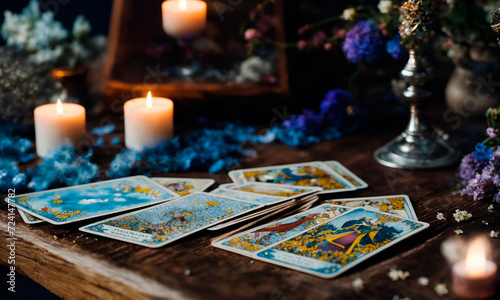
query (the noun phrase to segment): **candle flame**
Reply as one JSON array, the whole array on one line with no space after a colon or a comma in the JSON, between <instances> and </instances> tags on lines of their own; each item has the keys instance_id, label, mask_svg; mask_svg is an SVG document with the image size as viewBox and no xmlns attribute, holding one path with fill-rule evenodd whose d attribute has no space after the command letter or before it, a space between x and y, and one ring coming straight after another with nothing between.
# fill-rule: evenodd
<instances>
[{"instance_id":1,"label":"candle flame","mask_svg":"<svg viewBox=\"0 0 500 300\"><path fill-rule=\"evenodd\" d=\"M185 0L180 0L179 3L179 10L187 10L187 1Z\"/></svg>"},{"instance_id":2,"label":"candle flame","mask_svg":"<svg viewBox=\"0 0 500 300\"><path fill-rule=\"evenodd\" d=\"M147 109L151 109L152 107L152 96L150 90L147 95L147 101L146 103Z\"/></svg>"},{"instance_id":3,"label":"candle flame","mask_svg":"<svg viewBox=\"0 0 500 300\"><path fill-rule=\"evenodd\" d=\"M62 104L60 99L58 99L57 102L56 106L57 112L57 116L62 116L63 114L63 109Z\"/></svg>"},{"instance_id":4,"label":"candle flame","mask_svg":"<svg viewBox=\"0 0 500 300\"><path fill-rule=\"evenodd\" d=\"M465 263L465 273L471 277L476 278L483 277L486 273L486 267L487 257L486 259L488 243L484 238L480 237L473 240L470 244L468 248Z\"/></svg>"}]
</instances>

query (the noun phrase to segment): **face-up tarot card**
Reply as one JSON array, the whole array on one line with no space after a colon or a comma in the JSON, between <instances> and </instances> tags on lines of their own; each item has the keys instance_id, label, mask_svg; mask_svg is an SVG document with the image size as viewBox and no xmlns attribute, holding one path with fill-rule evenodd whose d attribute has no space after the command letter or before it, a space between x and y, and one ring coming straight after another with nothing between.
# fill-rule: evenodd
<instances>
[{"instance_id":1,"label":"face-up tarot card","mask_svg":"<svg viewBox=\"0 0 500 300\"><path fill-rule=\"evenodd\" d=\"M80 230L86 232L147 247L158 248L213 225L262 207L261 204L216 196L206 193L197 193L159 205L94 223L80 228Z\"/></svg>"},{"instance_id":2,"label":"face-up tarot card","mask_svg":"<svg viewBox=\"0 0 500 300\"><path fill-rule=\"evenodd\" d=\"M11 204L35 217L56 225L60 225L83 220L155 204L178 198L178 195L159 184L151 180L145 176L134 176L125 178L45 191L21 195L9 199Z\"/></svg>"},{"instance_id":3,"label":"face-up tarot card","mask_svg":"<svg viewBox=\"0 0 500 300\"><path fill-rule=\"evenodd\" d=\"M322 223L343 213L351 209L329 204L328 204L324 204L286 218L269 223L232 236L220 241L214 242L211 244L216 247L247 256L249 256L265 247L278 243L298 233Z\"/></svg>"},{"instance_id":4,"label":"face-up tarot card","mask_svg":"<svg viewBox=\"0 0 500 300\"><path fill-rule=\"evenodd\" d=\"M173 191L182 197L192 194L205 191L209 187L214 184L215 181L212 179L178 178L155 177L151 179L169 189Z\"/></svg>"},{"instance_id":5,"label":"face-up tarot card","mask_svg":"<svg viewBox=\"0 0 500 300\"><path fill-rule=\"evenodd\" d=\"M333 170L342 176L351 183L358 189L368 188L368 184L361 179L337 161L325 161L324 163Z\"/></svg>"},{"instance_id":6,"label":"face-up tarot card","mask_svg":"<svg viewBox=\"0 0 500 300\"><path fill-rule=\"evenodd\" d=\"M31 225L34 224L43 223L44 221L29 214L24 212L25 211L19 210L18 211L24 222Z\"/></svg>"},{"instance_id":7,"label":"face-up tarot card","mask_svg":"<svg viewBox=\"0 0 500 300\"><path fill-rule=\"evenodd\" d=\"M236 170L228 172L230 177L235 183L241 184L251 182L262 182L269 183L286 184L298 186L316 186L324 189L319 194L342 192L356 190L355 186L339 174L332 170L322 162L310 162L287 165L273 166L251 169Z\"/></svg>"},{"instance_id":8,"label":"face-up tarot card","mask_svg":"<svg viewBox=\"0 0 500 300\"><path fill-rule=\"evenodd\" d=\"M254 254L254 258L321 277L326 278L332 278L337 276L372 256L417 233L427 228L430 224L402 218L390 214L366 210L362 208L357 208L306 231L300 233L278 244L267 247Z\"/></svg>"},{"instance_id":9,"label":"face-up tarot card","mask_svg":"<svg viewBox=\"0 0 500 300\"><path fill-rule=\"evenodd\" d=\"M326 202L337 205L340 205L353 208L361 207L369 210L385 212L389 213L405 218L416 220L418 220L409 198L407 195L390 195L388 196L366 197L360 198L338 199L330 200L326 200Z\"/></svg>"},{"instance_id":10,"label":"face-up tarot card","mask_svg":"<svg viewBox=\"0 0 500 300\"><path fill-rule=\"evenodd\" d=\"M258 198L257 202L267 205L273 205L282 202L322 191L322 188L318 187L295 186L279 184L260 183L256 182L252 182L250 183L240 184L224 186L224 185L219 188L223 190L235 191L244 194L256 194L265 196L265 198Z\"/></svg>"}]
</instances>

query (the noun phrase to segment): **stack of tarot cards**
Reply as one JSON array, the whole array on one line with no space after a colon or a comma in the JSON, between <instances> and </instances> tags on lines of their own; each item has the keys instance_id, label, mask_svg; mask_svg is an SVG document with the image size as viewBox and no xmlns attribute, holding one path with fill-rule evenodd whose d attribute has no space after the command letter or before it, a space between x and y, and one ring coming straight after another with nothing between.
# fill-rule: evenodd
<instances>
[{"instance_id":1,"label":"stack of tarot cards","mask_svg":"<svg viewBox=\"0 0 500 300\"><path fill-rule=\"evenodd\" d=\"M315 194L326 194L351 191L368 187L366 183L338 162L334 161L321 162L317 161L297 164L273 166L259 168L235 170L228 173L234 183L221 185L211 193L222 196L257 202L265 205L266 207L252 214L228 221L211 228L208 230L217 230L262 216L278 213L293 207L300 211L311 207L318 198Z\"/></svg>"},{"instance_id":2,"label":"stack of tarot cards","mask_svg":"<svg viewBox=\"0 0 500 300\"><path fill-rule=\"evenodd\" d=\"M401 241L427 228L429 224L418 221L408 196L404 195L394 195L377 197L333 200L327 203L280 220L274 221L212 242L213 246L270 263L304 272L325 278L332 278L341 274L354 266Z\"/></svg>"}]
</instances>

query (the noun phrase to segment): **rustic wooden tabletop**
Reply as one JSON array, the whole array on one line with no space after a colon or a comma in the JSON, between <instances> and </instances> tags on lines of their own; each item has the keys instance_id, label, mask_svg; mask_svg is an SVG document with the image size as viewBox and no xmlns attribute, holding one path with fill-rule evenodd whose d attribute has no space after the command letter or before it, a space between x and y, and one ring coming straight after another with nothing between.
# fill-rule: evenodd
<instances>
[{"instance_id":1,"label":"rustic wooden tabletop","mask_svg":"<svg viewBox=\"0 0 500 300\"><path fill-rule=\"evenodd\" d=\"M486 203L472 201L469 197L461 196L456 174L457 166L436 170L397 170L384 167L375 162L372 152L396 135L405 125L400 123L383 130L367 130L354 136L313 145L305 149L298 149L279 144L257 145L258 156L244 159L240 167L252 167L334 159L339 161L369 184L369 188L345 194L334 194L336 198L405 194L410 197L419 220L430 223L430 228L365 261L338 278L327 280L270 264L212 247L211 241L236 228L213 232L203 231L159 249L152 249L79 232L80 223L66 226L54 226L46 223L34 226L26 225L18 214L15 221L16 253L16 270L38 282L57 296L74 299L265 299L392 299L394 295L416 299L455 298L450 287L450 268L441 253L441 245L446 239L455 236L454 229L463 229L465 239L479 233L487 234L492 230L500 230L497 212L488 212ZM179 174L157 174L161 176L214 178L218 184L231 182L226 173L214 174L191 172ZM97 150L96 157L100 157L100 166L106 166L121 146L117 145ZM387 274L392 267L410 272L410 277L403 281L391 281ZM457 223L451 216L456 209L466 209L474 216L469 222ZM1 202L0 225L3 241L7 236L7 217L6 204ZM451 131L452 140L468 139L466 126ZM433 289L437 283L446 283L450 292L441 298ZM7 265L8 252L4 242L0 248L0 262ZM358 277L364 281L364 290L356 291L350 283ZM421 275L429 278L429 286L420 286L416 281ZM435 218L438 211L448 217L446 222ZM495 249L500 248L500 239L491 239ZM442 128L449 132L451 124L444 124ZM324 203L324 196L315 205ZM500 263L497 252L494 260ZM119 130L114 135L123 136Z\"/></svg>"}]
</instances>

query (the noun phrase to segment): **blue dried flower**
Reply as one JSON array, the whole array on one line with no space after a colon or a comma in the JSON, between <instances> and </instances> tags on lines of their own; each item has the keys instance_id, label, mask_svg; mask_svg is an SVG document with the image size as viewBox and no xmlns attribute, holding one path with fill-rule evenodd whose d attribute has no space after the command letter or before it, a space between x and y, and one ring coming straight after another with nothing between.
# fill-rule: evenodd
<instances>
[{"instance_id":1,"label":"blue dried flower","mask_svg":"<svg viewBox=\"0 0 500 300\"><path fill-rule=\"evenodd\" d=\"M43 163L32 169L25 172L30 180L28 184L28 188L38 191L58 186L70 186L88 183L98 175L98 166L90 161L94 151L90 150L85 154L81 155L77 153L71 144L67 143L49 152L47 156L43 158Z\"/></svg>"},{"instance_id":2,"label":"blue dried flower","mask_svg":"<svg viewBox=\"0 0 500 300\"><path fill-rule=\"evenodd\" d=\"M10 160L18 162L25 163L33 159L34 154L29 152L31 147L31 141L16 135L12 136L6 135L0 127L0 152L2 155L2 159Z\"/></svg>"},{"instance_id":3,"label":"blue dried flower","mask_svg":"<svg viewBox=\"0 0 500 300\"><path fill-rule=\"evenodd\" d=\"M400 34L399 36L399 33L395 35L393 39L388 41L386 45L386 47L387 53L391 55L393 59L398 60L404 57L407 52L407 51L406 47L402 44L402 40Z\"/></svg>"},{"instance_id":4,"label":"blue dried flower","mask_svg":"<svg viewBox=\"0 0 500 300\"><path fill-rule=\"evenodd\" d=\"M477 143L475 147L475 151L473 153L475 159L481 162L484 161L488 161L493 153L493 150L489 147L485 145L482 143Z\"/></svg>"},{"instance_id":5,"label":"blue dried flower","mask_svg":"<svg viewBox=\"0 0 500 300\"><path fill-rule=\"evenodd\" d=\"M379 28L375 25L373 20L370 19L358 21L352 29L348 31L342 48L348 60L354 63L358 63L364 61L371 63L380 60L385 55L385 41L386 39Z\"/></svg>"},{"instance_id":6,"label":"blue dried flower","mask_svg":"<svg viewBox=\"0 0 500 300\"><path fill-rule=\"evenodd\" d=\"M114 124L111 124L100 127L96 127L92 129L92 133L96 135L104 135L109 134L115 131L115 126Z\"/></svg>"}]
</instances>

